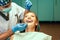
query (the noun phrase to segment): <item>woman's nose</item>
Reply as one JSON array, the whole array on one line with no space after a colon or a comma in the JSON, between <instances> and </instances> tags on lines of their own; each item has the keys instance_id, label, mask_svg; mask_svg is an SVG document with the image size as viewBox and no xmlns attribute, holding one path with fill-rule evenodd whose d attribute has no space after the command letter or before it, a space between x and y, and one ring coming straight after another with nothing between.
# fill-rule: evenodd
<instances>
[{"instance_id":1,"label":"woman's nose","mask_svg":"<svg viewBox=\"0 0 60 40\"><path fill-rule=\"evenodd\" d=\"M31 19L30 15L28 18L29 19Z\"/></svg>"}]
</instances>

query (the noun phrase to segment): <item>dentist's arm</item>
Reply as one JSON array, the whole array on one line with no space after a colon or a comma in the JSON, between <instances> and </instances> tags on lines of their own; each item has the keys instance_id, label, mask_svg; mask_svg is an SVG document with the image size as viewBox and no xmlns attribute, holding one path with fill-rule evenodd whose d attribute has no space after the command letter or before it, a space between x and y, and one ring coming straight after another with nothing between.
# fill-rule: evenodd
<instances>
[{"instance_id":1,"label":"dentist's arm","mask_svg":"<svg viewBox=\"0 0 60 40\"><path fill-rule=\"evenodd\" d=\"M27 24L18 24L15 26L11 26L13 27L6 32L2 34L0 34L0 40L5 40L17 31L23 31L25 28L26 30Z\"/></svg>"},{"instance_id":2,"label":"dentist's arm","mask_svg":"<svg viewBox=\"0 0 60 40\"><path fill-rule=\"evenodd\" d=\"M14 33L12 31L10 28L8 31L2 34L0 34L0 40L5 40Z\"/></svg>"}]
</instances>

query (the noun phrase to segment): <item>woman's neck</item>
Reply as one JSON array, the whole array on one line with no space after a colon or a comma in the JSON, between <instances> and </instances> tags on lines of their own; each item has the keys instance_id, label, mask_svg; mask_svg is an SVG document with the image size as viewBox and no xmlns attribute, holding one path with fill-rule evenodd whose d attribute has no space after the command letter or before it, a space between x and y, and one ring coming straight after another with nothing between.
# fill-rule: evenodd
<instances>
[{"instance_id":1,"label":"woman's neck","mask_svg":"<svg viewBox=\"0 0 60 40\"><path fill-rule=\"evenodd\" d=\"M26 32L34 32L35 30L35 28L30 28L29 25L25 31Z\"/></svg>"}]
</instances>

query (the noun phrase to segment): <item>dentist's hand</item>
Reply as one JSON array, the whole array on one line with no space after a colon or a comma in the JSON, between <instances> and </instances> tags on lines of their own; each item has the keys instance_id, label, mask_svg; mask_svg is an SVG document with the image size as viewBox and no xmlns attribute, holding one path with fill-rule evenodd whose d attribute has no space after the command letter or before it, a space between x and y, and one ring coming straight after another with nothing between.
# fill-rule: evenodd
<instances>
[{"instance_id":1,"label":"dentist's hand","mask_svg":"<svg viewBox=\"0 0 60 40\"><path fill-rule=\"evenodd\" d=\"M27 25L28 24L20 23L14 26L11 27L13 28L11 28L13 33L15 33L17 31L24 31L22 30L26 29Z\"/></svg>"},{"instance_id":2,"label":"dentist's hand","mask_svg":"<svg viewBox=\"0 0 60 40\"><path fill-rule=\"evenodd\" d=\"M30 9L32 5L32 2L30 0L26 0L25 3L25 7L27 10L31 10Z\"/></svg>"}]
</instances>

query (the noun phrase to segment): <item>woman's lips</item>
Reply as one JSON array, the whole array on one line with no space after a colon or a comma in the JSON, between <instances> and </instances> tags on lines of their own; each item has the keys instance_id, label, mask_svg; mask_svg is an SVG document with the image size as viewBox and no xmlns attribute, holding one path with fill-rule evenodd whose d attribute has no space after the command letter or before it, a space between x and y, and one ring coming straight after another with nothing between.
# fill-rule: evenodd
<instances>
[{"instance_id":1,"label":"woman's lips","mask_svg":"<svg viewBox=\"0 0 60 40\"><path fill-rule=\"evenodd\" d=\"M33 20L26 20L27 23L29 23L33 22Z\"/></svg>"}]
</instances>

